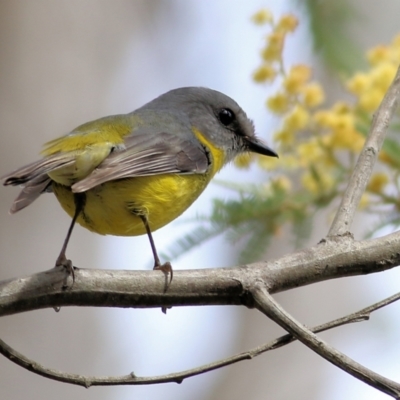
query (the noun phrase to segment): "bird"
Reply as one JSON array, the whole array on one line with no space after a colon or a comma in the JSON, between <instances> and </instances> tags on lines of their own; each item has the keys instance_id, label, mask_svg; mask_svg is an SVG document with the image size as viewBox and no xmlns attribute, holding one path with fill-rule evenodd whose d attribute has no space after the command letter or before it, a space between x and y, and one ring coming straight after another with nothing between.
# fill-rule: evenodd
<instances>
[{"instance_id":1,"label":"bird","mask_svg":"<svg viewBox=\"0 0 400 400\"><path fill-rule=\"evenodd\" d=\"M65 254L75 223L93 232L104 235L131 236L147 234L154 260L154 269L163 271L172 281L173 271L170 261L161 265L152 233L181 215L200 195L218 171L241 154L249 152L271 157L278 157L277 153L256 136L254 125L240 106L230 97L218 91L202 87L183 87L166 92L131 113L108 116L80 125L69 133L45 144L42 153L42 158L1 177L5 186L21 185L22 189L12 204L9 213L13 214L28 206L42 194L52 192L72 220L54 266L63 266L70 272L75 283L74 266Z\"/></svg>"}]
</instances>

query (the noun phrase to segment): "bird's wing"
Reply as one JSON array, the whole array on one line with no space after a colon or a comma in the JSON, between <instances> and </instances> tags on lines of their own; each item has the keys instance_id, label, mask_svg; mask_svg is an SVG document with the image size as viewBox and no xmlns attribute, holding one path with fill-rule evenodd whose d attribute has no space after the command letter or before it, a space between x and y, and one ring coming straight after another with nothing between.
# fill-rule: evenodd
<instances>
[{"instance_id":1,"label":"bird's wing","mask_svg":"<svg viewBox=\"0 0 400 400\"><path fill-rule=\"evenodd\" d=\"M48 175L49 172L55 171L64 167L72 165L75 161L75 157L70 154L57 154L45 158L27 165L14 171L11 173L1 177L4 186L13 185L22 185L23 188L13 203L10 212L14 213L24 208L30 204L42 193L50 190L51 180Z\"/></svg>"},{"instance_id":2,"label":"bird's wing","mask_svg":"<svg viewBox=\"0 0 400 400\"><path fill-rule=\"evenodd\" d=\"M113 180L127 178L164 174L193 174L204 173L210 164L206 149L201 144L191 140L184 139L180 136L165 132L154 134L135 132L135 134L129 135L125 140L123 146L118 146L114 150L93 172L83 179L71 186L74 193L84 192L103 183Z\"/></svg>"},{"instance_id":3,"label":"bird's wing","mask_svg":"<svg viewBox=\"0 0 400 400\"><path fill-rule=\"evenodd\" d=\"M58 153L60 154L53 155L34 162L20 168L8 174L1 177L3 181L3 185L7 186L10 185L16 186L17 185L23 185L28 182L47 174L51 172L67 166L72 165L75 161L75 155L66 153Z\"/></svg>"},{"instance_id":4,"label":"bird's wing","mask_svg":"<svg viewBox=\"0 0 400 400\"><path fill-rule=\"evenodd\" d=\"M18 195L13 202L9 213L13 214L31 204L35 200L43 193L52 191L51 186L51 179L46 175L40 175L40 176L26 183Z\"/></svg>"}]
</instances>

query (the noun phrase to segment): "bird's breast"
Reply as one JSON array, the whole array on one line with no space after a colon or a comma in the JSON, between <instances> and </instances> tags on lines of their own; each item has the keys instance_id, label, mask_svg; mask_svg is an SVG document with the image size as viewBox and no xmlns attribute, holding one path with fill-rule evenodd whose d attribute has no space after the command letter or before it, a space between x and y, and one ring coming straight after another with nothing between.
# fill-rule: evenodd
<instances>
[{"instance_id":1,"label":"bird's breast","mask_svg":"<svg viewBox=\"0 0 400 400\"><path fill-rule=\"evenodd\" d=\"M134 236L146 233L143 223L139 215L146 215L152 232L169 223L183 213L197 198L205 188L211 178L209 174L177 175L173 174L131 178L107 182L86 192L86 201L82 215L78 218L77 222L84 227L99 234L108 234L120 236ZM58 200L66 212L72 217L75 210L73 195L69 187L54 183L53 190Z\"/></svg>"}]
</instances>

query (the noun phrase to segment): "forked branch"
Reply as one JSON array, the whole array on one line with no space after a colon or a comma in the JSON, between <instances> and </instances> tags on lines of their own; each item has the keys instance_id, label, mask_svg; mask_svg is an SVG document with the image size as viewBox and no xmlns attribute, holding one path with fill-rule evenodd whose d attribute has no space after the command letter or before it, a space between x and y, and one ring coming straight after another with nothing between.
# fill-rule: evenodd
<instances>
[{"instance_id":1,"label":"forked branch","mask_svg":"<svg viewBox=\"0 0 400 400\"><path fill-rule=\"evenodd\" d=\"M349 231L360 199L370 178L375 161L391 118L396 108L400 93L400 71L395 78L374 118L370 133L345 193L327 238L317 246L285 256L278 260L233 268L183 271L175 271L173 283L164 294L164 278L156 271L123 271L75 270L76 281L72 288L65 291L63 271L55 269L30 276L0 283L0 316L41 308L77 305L84 306L137 307L143 308L188 305L244 305L248 307L256 307L290 333L268 344L233 357L180 373L148 378L137 377L133 374L121 377L96 378L64 373L45 368L15 351L4 342L0 342L1 353L26 369L53 379L87 387L94 385L151 384L167 382L180 382L186 378L219 368L246 359L252 358L268 350L287 344L295 337L323 357L350 374L378 389L396 398L400 398L400 385L373 372L331 347L285 312L272 298L273 293L329 279L378 272L400 265L400 233L394 233L382 238L357 242L353 240ZM373 309L326 326L325 329L366 318ZM322 327L316 327L313 332L321 331ZM379 307L386 305L384 300Z\"/></svg>"}]
</instances>

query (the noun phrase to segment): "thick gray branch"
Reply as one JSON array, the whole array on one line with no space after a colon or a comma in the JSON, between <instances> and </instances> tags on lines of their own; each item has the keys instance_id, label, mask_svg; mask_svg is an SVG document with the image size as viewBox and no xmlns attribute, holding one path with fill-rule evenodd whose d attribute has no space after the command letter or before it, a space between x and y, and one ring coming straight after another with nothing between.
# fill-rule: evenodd
<instances>
[{"instance_id":1,"label":"thick gray branch","mask_svg":"<svg viewBox=\"0 0 400 400\"><path fill-rule=\"evenodd\" d=\"M314 247L285 256L277 260L230 268L175 271L173 280L167 292L164 292L165 280L161 271L130 271L79 269L75 271L76 281L72 287L63 290L65 271L60 268L0 283L0 316L38 309L62 306L128 307L137 308L203 305L239 305L254 306L249 290L256 280L261 280L271 293L279 292L330 279L371 273L390 269L400 264L400 233L394 233L384 237L360 242L355 241L349 236L324 241Z\"/></svg>"}]
</instances>

